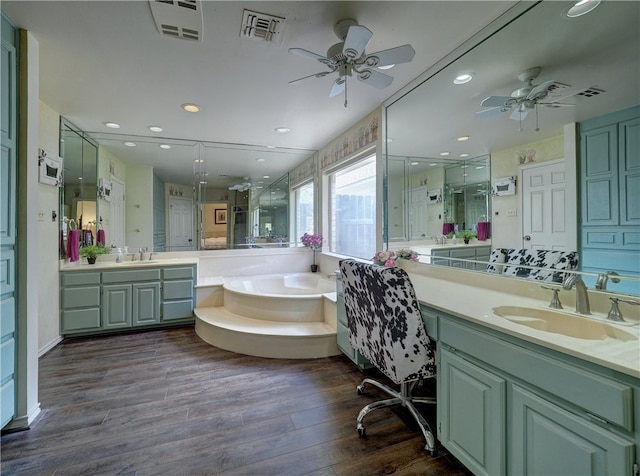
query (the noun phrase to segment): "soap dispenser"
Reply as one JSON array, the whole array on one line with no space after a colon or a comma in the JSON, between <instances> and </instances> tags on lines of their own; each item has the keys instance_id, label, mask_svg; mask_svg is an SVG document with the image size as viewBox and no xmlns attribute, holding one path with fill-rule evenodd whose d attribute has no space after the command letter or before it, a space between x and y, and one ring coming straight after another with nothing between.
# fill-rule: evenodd
<instances>
[{"instance_id":1,"label":"soap dispenser","mask_svg":"<svg viewBox=\"0 0 640 476\"><path fill-rule=\"evenodd\" d=\"M116 263L121 263L124 261L124 257L121 248L118 248L117 250Z\"/></svg>"}]
</instances>

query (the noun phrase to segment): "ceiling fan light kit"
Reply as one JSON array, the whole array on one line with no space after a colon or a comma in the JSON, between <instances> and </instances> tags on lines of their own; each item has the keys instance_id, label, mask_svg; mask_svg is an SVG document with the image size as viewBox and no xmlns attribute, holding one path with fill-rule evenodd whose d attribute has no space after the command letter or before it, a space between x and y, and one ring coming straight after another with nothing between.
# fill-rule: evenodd
<instances>
[{"instance_id":1,"label":"ceiling fan light kit","mask_svg":"<svg viewBox=\"0 0 640 476\"><path fill-rule=\"evenodd\" d=\"M329 93L329 97L334 97L344 92L345 96L344 106L347 107L347 83L355 71L358 80L378 89L383 89L392 83L393 77L371 68L378 68L412 61L416 51L409 44L369 54L364 51L373 35L369 29L360 25L353 19L344 19L337 22L334 26L334 33L342 41L331 46L327 51L326 57L301 48L290 48L289 52L317 61L327 66L330 70L320 72L291 81L289 84L297 84L312 77L319 78L337 72L339 77L334 81Z\"/></svg>"}]
</instances>

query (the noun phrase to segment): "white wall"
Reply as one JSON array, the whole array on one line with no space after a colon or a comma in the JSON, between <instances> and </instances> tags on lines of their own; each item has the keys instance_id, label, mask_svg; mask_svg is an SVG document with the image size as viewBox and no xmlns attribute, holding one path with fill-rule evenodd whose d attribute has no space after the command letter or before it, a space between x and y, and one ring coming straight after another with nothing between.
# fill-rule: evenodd
<instances>
[{"instance_id":1,"label":"white wall","mask_svg":"<svg viewBox=\"0 0 640 476\"><path fill-rule=\"evenodd\" d=\"M62 217L58 209L60 188L38 183L34 185L37 189L39 217L35 227L30 228L29 233L37 236L40 258L39 282L38 341L39 354L41 355L54 346L61 340L59 331L60 327L59 316L59 286L58 267L59 245L59 221ZM39 105L39 147L52 154L59 155L59 114L40 100ZM53 210L58 217L53 222L52 217Z\"/></svg>"},{"instance_id":2,"label":"white wall","mask_svg":"<svg viewBox=\"0 0 640 476\"><path fill-rule=\"evenodd\" d=\"M142 165L127 165L126 176L126 188L125 211L126 220L125 227L126 244L131 252L143 247L153 248L153 167Z\"/></svg>"}]
</instances>

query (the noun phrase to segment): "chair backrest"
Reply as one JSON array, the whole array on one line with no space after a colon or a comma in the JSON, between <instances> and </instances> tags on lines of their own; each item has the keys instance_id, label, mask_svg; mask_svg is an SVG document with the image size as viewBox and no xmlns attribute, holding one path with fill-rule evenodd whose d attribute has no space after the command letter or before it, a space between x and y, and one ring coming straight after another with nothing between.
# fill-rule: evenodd
<instances>
[{"instance_id":1,"label":"chair backrest","mask_svg":"<svg viewBox=\"0 0 640 476\"><path fill-rule=\"evenodd\" d=\"M579 256L577 252L570 252L550 250L509 249L497 248L492 251L487 268L487 272L519 277L541 281L550 281L560 283L564 280L565 273L562 271L578 269L579 261ZM524 265L539 268L537 269L525 268L517 265Z\"/></svg>"},{"instance_id":2,"label":"chair backrest","mask_svg":"<svg viewBox=\"0 0 640 476\"><path fill-rule=\"evenodd\" d=\"M352 260L341 260L340 267L350 344L381 371L396 383L430 377L436 374L435 351L427 334L413 286L407 274L403 269L395 267L388 268Z\"/></svg>"}]
</instances>

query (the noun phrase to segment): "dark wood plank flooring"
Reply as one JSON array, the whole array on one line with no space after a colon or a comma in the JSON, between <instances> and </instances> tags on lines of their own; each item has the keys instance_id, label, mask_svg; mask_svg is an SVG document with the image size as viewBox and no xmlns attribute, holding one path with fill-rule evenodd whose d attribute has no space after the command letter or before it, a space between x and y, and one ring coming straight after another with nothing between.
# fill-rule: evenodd
<instances>
[{"instance_id":1,"label":"dark wood plank flooring","mask_svg":"<svg viewBox=\"0 0 640 476\"><path fill-rule=\"evenodd\" d=\"M74 475L120 474L129 475L177 474L192 475L364 475L387 474L410 475L470 475L441 446L435 459L424 451L424 437L404 424L402 410L381 409L366 416L367 436L360 439L355 429L355 419L360 407L383 396L373 392L358 397L355 388L362 378L362 373L343 356L311 360L282 360L255 358L221 350L203 343L195 334L192 327L112 336L66 340L40 359L40 399L42 412L29 431L2 434L1 447L1 474ZM435 423L435 408L424 406L424 415L431 423ZM425 388L420 391L428 395L434 388Z\"/></svg>"}]
</instances>

